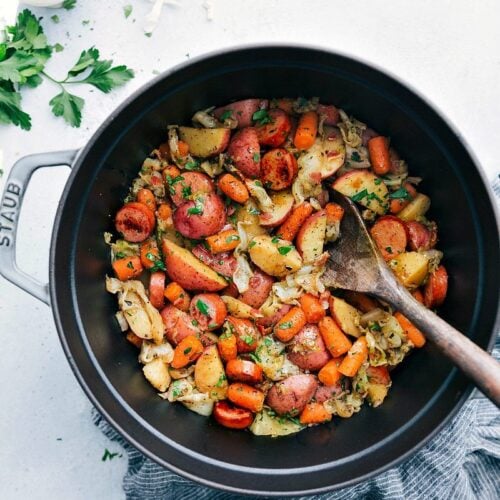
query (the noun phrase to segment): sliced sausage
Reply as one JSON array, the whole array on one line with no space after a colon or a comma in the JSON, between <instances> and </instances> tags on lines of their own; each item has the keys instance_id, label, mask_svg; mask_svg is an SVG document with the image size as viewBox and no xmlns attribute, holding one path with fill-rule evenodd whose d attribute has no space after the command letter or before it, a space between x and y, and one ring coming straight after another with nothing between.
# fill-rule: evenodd
<instances>
[{"instance_id":1,"label":"sliced sausage","mask_svg":"<svg viewBox=\"0 0 500 500\"><path fill-rule=\"evenodd\" d=\"M151 273L149 285L149 298L151 303L155 308L160 309L164 306L164 301L165 281L166 277L165 273L161 271Z\"/></svg>"},{"instance_id":2,"label":"sliced sausage","mask_svg":"<svg viewBox=\"0 0 500 500\"><path fill-rule=\"evenodd\" d=\"M237 132L232 138L227 151L228 156L232 159L234 166L245 176L253 178L260 177L260 147L256 130L252 127L244 128Z\"/></svg>"},{"instance_id":3,"label":"sliced sausage","mask_svg":"<svg viewBox=\"0 0 500 500\"><path fill-rule=\"evenodd\" d=\"M249 287L247 291L240 295L239 299L252 307L259 309L268 297L275 279L258 269L256 269L249 282Z\"/></svg>"},{"instance_id":4,"label":"sliced sausage","mask_svg":"<svg viewBox=\"0 0 500 500\"><path fill-rule=\"evenodd\" d=\"M239 408L229 404L227 401L219 401L215 403L213 413L214 419L222 426L234 429L244 429L248 427L252 424L254 418L253 414L250 410Z\"/></svg>"},{"instance_id":5,"label":"sliced sausage","mask_svg":"<svg viewBox=\"0 0 500 500\"><path fill-rule=\"evenodd\" d=\"M428 250L434 246L437 238L434 230L434 233L421 223L416 221L409 221L405 223L408 238L408 242L410 249L415 251L422 250Z\"/></svg>"},{"instance_id":6,"label":"sliced sausage","mask_svg":"<svg viewBox=\"0 0 500 500\"><path fill-rule=\"evenodd\" d=\"M219 295L212 293L204 293L193 296L190 306L190 313L192 318L197 322L197 326L202 330L214 330L222 326L227 315L227 309L225 304L219 296Z\"/></svg>"},{"instance_id":7,"label":"sliced sausage","mask_svg":"<svg viewBox=\"0 0 500 500\"><path fill-rule=\"evenodd\" d=\"M154 213L144 204L137 202L131 202L124 205L117 213L115 219L115 226L117 231L122 234L125 240L130 242L137 243L144 241L151 235L154 229L155 221Z\"/></svg>"},{"instance_id":8,"label":"sliced sausage","mask_svg":"<svg viewBox=\"0 0 500 500\"><path fill-rule=\"evenodd\" d=\"M268 114L270 119L270 123L258 124L256 127L259 144L274 147L278 147L284 143L292 127L292 123L288 115L283 110L274 108L270 110Z\"/></svg>"},{"instance_id":9,"label":"sliced sausage","mask_svg":"<svg viewBox=\"0 0 500 500\"><path fill-rule=\"evenodd\" d=\"M429 308L437 307L443 303L447 295L448 281L448 274L445 267L441 265L435 271L431 273L425 286L424 293L424 303Z\"/></svg>"},{"instance_id":10,"label":"sliced sausage","mask_svg":"<svg viewBox=\"0 0 500 500\"><path fill-rule=\"evenodd\" d=\"M224 119L231 118L237 121L238 125L238 128L250 127L252 124L252 117L254 113L260 109L268 109L268 100L262 99L247 99L239 101L214 109L214 114L217 119L224 121Z\"/></svg>"},{"instance_id":11,"label":"sliced sausage","mask_svg":"<svg viewBox=\"0 0 500 500\"><path fill-rule=\"evenodd\" d=\"M280 415L289 414L287 415L294 416L300 413L316 392L318 384L314 376L306 374L294 375L274 384L269 391L267 395L266 402L274 411Z\"/></svg>"},{"instance_id":12,"label":"sliced sausage","mask_svg":"<svg viewBox=\"0 0 500 500\"><path fill-rule=\"evenodd\" d=\"M191 200L198 194L210 193L214 191L214 184L212 181L207 175L200 172L184 172L169 183L169 190L172 201L176 206L180 206L187 201Z\"/></svg>"},{"instance_id":13,"label":"sliced sausage","mask_svg":"<svg viewBox=\"0 0 500 500\"><path fill-rule=\"evenodd\" d=\"M316 325L308 324L294 337L287 347L287 355L289 360L300 368L310 371L319 371L330 359L330 355L327 350L318 328Z\"/></svg>"},{"instance_id":14,"label":"sliced sausage","mask_svg":"<svg viewBox=\"0 0 500 500\"><path fill-rule=\"evenodd\" d=\"M196 196L196 200L187 202L178 207L174 214L174 228L184 236L193 239L200 239L215 234L220 231L226 222L226 211L222 200L216 193L209 193Z\"/></svg>"},{"instance_id":15,"label":"sliced sausage","mask_svg":"<svg viewBox=\"0 0 500 500\"><path fill-rule=\"evenodd\" d=\"M201 332L196 325L196 321L188 314L171 305L164 308L160 313L165 327L165 332L167 339L175 345L176 345L186 337L190 335L197 335Z\"/></svg>"},{"instance_id":16,"label":"sliced sausage","mask_svg":"<svg viewBox=\"0 0 500 500\"><path fill-rule=\"evenodd\" d=\"M218 273L226 277L232 277L236 268L237 262L233 255L228 252L220 253L213 255L205 246L200 244L196 246L192 249L192 253L209 267Z\"/></svg>"},{"instance_id":17,"label":"sliced sausage","mask_svg":"<svg viewBox=\"0 0 500 500\"><path fill-rule=\"evenodd\" d=\"M318 104L317 112L320 117L324 117L324 122L323 120L324 125L334 126L339 122L340 116L338 109L333 105L328 105Z\"/></svg>"},{"instance_id":18,"label":"sliced sausage","mask_svg":"<svg viewBox=\"0 0 500 500\"><path fill-rule=\"evenodd\" d=\"M269 151L263 156L261 164L261 178L265 187L274 190L282 190L292 185L298 171L297 162L293 154L282 148L277 148Z\"/></svg>"},{"instance_id":19,"label":"sliced sausage","mask_svg":"<svg viewBox=\"0 0 500 500\"><path fill-rule=\"evenodd\" d=\"M384 259L389 260L404 252L407 245L407 236L404 222L393 216L383 216L377 220L370 230L371 235L378 247Z\"/></svg>"},{"instance_id":20,"label":"sliced sausage","mask_svg":"<svg viewBox=\"0 0 500 500\"><path fill-rule=\"evenodd\" d=\"M255 384L261 382L263 377L263 371L261 367L249 360L237 359L232 359L227 362L226 369L226 374L229 379L251 384Z\"/></svg>"}]
</instances>

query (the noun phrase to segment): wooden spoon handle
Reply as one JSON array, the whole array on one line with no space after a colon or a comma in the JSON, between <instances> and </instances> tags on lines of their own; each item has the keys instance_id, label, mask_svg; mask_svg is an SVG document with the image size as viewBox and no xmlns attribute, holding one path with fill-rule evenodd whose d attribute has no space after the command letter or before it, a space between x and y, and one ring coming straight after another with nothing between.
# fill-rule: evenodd
<instances>
[{"instance_id":1,"label":"wooden spoon handle","mask_svg":"<svg viewBox=\"0 0 500 500\"><path fill-rule=\"evenodd\" d=\"M400 311L420 329L425 333L427 338L433 342L440 350L446 356L464 372L478 387L484 394L500 408L500 364L490 355L453 327L417 301L403 288L399 286L396 295L384 298Z\"/></svg>"}]
</instances>

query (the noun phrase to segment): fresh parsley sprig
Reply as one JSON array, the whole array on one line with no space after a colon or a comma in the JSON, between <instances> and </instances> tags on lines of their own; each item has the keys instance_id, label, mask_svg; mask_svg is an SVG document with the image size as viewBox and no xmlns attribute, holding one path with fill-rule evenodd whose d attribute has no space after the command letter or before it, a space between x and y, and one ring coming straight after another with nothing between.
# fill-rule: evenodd
<instances>
[{"instance_id":1,"label":"fresh parsley sprig","mask_svg":"<svg viewBox=\"0 0 500 500\"><path fill-rule=\"evenodd\" d=\"M60 52L60 44L50 46L39 20L27 8L19 14L15 25L7 27L3 39L0 43L0 123L13 124L27 130L31 129L31 116L21 109L21 89L26 86L34 88L41 84L44 78L59 86L60 92L49 101L54 116L60 116L73 127L80 127L85 99L68 92L67 85L76 84L89 84L106 93L124 84L134 76L133 71L123 65L112 67L113 60L100 60L99 51L93 47L82 52L77 62L69 71L63 80L58 80L46 73L45 66L54 51ZM68 8L72 8L76 2L68 1Z\"/></svg>"}]
</instances>

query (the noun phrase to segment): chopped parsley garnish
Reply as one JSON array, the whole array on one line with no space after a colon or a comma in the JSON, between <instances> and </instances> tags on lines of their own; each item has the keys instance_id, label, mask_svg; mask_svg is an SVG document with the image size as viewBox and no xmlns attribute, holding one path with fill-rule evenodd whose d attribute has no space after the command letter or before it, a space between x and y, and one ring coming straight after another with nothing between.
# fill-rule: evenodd
<instances>
[{"instance_id":1,"label":"chopped parsley garnish","mask_svg":"<svg viewBox=\"0 0 500 500\"><path fill-rule=\"evenodd\" d=\"M289 321L287 322L286 322L279 324L278 328L281 329L288 329L292 327L292 323L293 322Z\"/></svg>"},{"instance_id":2,"label":"chopped parsley garnish","mask_svg":"<svg viewBox=\"0 0 500 500\"><path fill-rule=\"evenodd\" d=\"M261 360L257 353L249 353L249 356L253 361L257 363L261 362Z\"/></svg>"},{"instance_id":3,"label":"chopped parsley garnish","mask_svg":"<svg viewBox=\"0 0 500 500\"><path fill-rule=\"evenodd\" d=\"M280 242L281 238L277 236L274 236L271 241L272 241L272 243L276 244Z\"/></svg>"},{"instance_id":4,"label":"chopped parsley garnish","mask_svg":"<svg viewBox=\"0 0 500 500\"><path fill-rule=\"evenodd\" d=\"M109 460L111 460L116 457L119 457L123 456L121 454L117 452L113 453L111 452L106 448L103 455L101 459L103 462Z\"/></svg>"},{"instance_id":5,"label":"chopped parsley garnish","mask_svg":"<svg viewBox=\"0 0 500 500\"><path fill-rule=\"evenodd\" d=\"M208 316L209 314L209 310L207 305L202 301L198 299L196 303L196 306L197 308L203 315Z\"/></svg>"},{"instance_id":6,"label":"chopped parsley garnish","mask_svg":"<svg viewBox=\"0 0 500 500\"><path fill-rule=\"evenodd\" d=\"M127 268L134 269L134 266L132 262L133 261L129 261L127 264Z\"/></svg>"},{"instance_id":7,"label":"chopped parsley garnish","mask_svg":"<svg viewBox=\"0 0 500 500\"><path fill-rule=\"evenodd\" d=\"M64 9L69 10L73 9L76 6L77 0L64 0L62 6Z\"/></svg>"},{"instance_id":8,"label":"chopped parsley garnish","mask_svg":"<svg viewBox=\"0 0 500 500\"><path fill-rule=\"evenodd\" d=\"M412 197L406 188L402 187L389 194L389 198L392 199L410 200L413 198Z\"/></svg>"},{"instance_id":9,"label":"chopped parsley garnish","mask_svg":"<svg viewBox=\"0 0 500 500\"><path fill-rule=\"evenodd\" d=\"M351 160L355 162L361 162L362 160L361 156L360 155L357 151L353 151L351 155Z\"/></svg>"},{"instance_id":10,"label":"chopped parsley garnish","mask_svg":"<svg viewBox=\"0 0 500 500\"><path fill-rule=\"evenodd\" d=\"M221 374L216 384L217 387L222 387L224 383L227 379L225 375L226 374Z\"/></svg>"},{"instance_id":11,"label":"chopped parsley garnish","mask_svg":"<svg viewBox=\"0 0 500 500\"><path fill-rule=\"evenodd\" d=\"M253 215L260 215L261 213L262 212L258 209L254 207L250 207L247 212Z\"/></svg>"},{"instance_id":12,"label":"chopped parsley garnish","mask_svg":"<svg viewBox=\"0 0 500 500\"><path fill-rule=\"evenodd\" d=\"M232 115L233 111L229 109L223 112L220 117L220 121L224 122L226 120L232 117Z\"/></svg>"},{"instance_id":13,"label":"chopped parsley garnish","mask_svg":"<svg viewBox=\"0 0 500 500\"><path fill-rule=\"evenodd\" d=\"M203 214L203 206L197 202L195 203L195 207L192 207L188 208L187 213L189 215L198 215Z\"/></svg>"},{"instance_id":14,"label":"chopped parsley garnish","mask_svg":"<svg viewBox=\"0 0 500 500\"><path fill-rule=\"evenodd\" d=\"M191 197L192 191L192 190L190 186L186 186L182 187L182 197L185 199L189 198L190 195Z\"/></svg>"},{"instance_id":15,"label":"chopped parsley garnish","mask_svg":"<svg viewBox=\"0 0 500 500\"><path fill-rule=\"evenodd\" d=\"M361 191L352 196L351 197L352 201L357 202L361 201L362 200L369 195L367 189L365 189Z\"/></svg>"},{"instance_id":16,"label":"chopped parsley garnish","mask_svg":"<svg viewBox=\"0 0 500 500\"><path fill-rule=\"evenodd\" d=\"M55 23L56 23L56 24L60 22L60 19L58 15L52 15L50 19Z\"/></svg>"},{"instance_id":17,"label":"chopped parsley garnish","mask_svg":"<svg viewBox=\"0 0 500 500\"><path fill-rule=\"evenodd\" d=\"M254 182L255 186L259 187L263 187L262 182L258 180L255 180Z\"/></svg>"},{"instance_id":18,"label":"chopped parsley garnish","mask_svg":"<svg viewBox=\"0 0 500 500\"><path fill-rule=\"evenodd\" d=\"M280 255L286 255L291 251L292 251L294 247L291 244L290 246L286 246L278 247L278 251Z\"/></svg>"},{"instance_id":19,"label":"chopped parsley garnish","mask_svg":"<svg viewBox=\"0 0 500 500\"><path fill-rule=\"evenodd\" d=\"M381 331L381 327L378 322L372 322L374 323L370 324L370 330L376 331L379 332Z\"/></svg>"},{"instance_id":20,"label":"chopped parsley garnish","mask_svg":"<svg viewBox=\"0 0 500 500\"><path fill-rule=\"evenodd\" d=\"M191 322L193 326L198 326L199 323L198 322L196 319L193 319Z\"/></svg>"},{"instance_id":21,"label":"chopped parsley garnish","mask_svg":"<svg viewBox=\"0 0 500 500\"><path fill-rule=\"evenodd\" d=\"M124 252L118 252L115 254L115 258L118 259L124 258L126 256Z\"/></svg>"},{"instance_id":22,"label":"chopped parsley garnish","mask_svg":"<svg viewBox=\"0 0 500 500\"><path fill-rule=\"evenodd\" d=\"M273 345L273 341L268 337L265 337L263 341L265 346L269 347L269 346Z\"/></svg>"},{"instance_id":23,"label":"chopped parsley garnish","mask_svg":"<svg viewBox=\"0 0 500 500\"><path fill-rule=\"evenodd\" d=\"M267 110L263 109L261 109L252 114L252 120L256 122L260 125L264 125L267 124L272 123L272 119L269 114Z\"/></svg>"},{"instance_id":24,"label":"chopped parsley garnish","mask_svg":"<svg viewBox=\"0 0 500 500\"><path fill-rule=\"evenodd\" d=\"M247 336L242 336L241 339L244 342L248 345L252 345L254 342L254 338L250 335L245 335Z\"/></svg>"},{"instance_id":25,"label":"chopped parsley garnish","mask_svg":"<svg viewBox=\"0 0 500 500\"><path fill-rule=\"evenodd\" d=\"M393 253L392 251L392 247L388 246L389 247L385 247L385 249L387 252L392 254Z\"/></svg>"},{"instance_id":26,"label":"chopped parsley garnish","mask_svg":"<svg viewBox=\"0 0 500 500\"><path fill-rule=\"evenodd\" d=\"M192 350L192 347L186 347L188 348L184 349L183 354L185 355L189 354Z\"/></svg>"},{"instance_id":27,"label":"chopped parsley garnish","mask_svg":"<svg viewBox=\"0 0 500 500\"><path fill-rule=\"evenodd\" d=\"M380 185L382 182L383 181L379 178L376 178L374 181L375 185Z\"/></svg>"},{"instance_id":28,"label":"chopped parsley garnish","mask_svg":"<svg viewBox=\"0 0 500 500\"><path fill-rule=\"evenodd\" d=\"M258 153L254 153L253 156L253 160L256 164L257 163L260 161L260 154Z\"/></svg>"},{"instance_id":29,"label":"chopped parsley garnish","mask_svg":"<svg viewBox=\"0 0 500 500\"><path fill-rule=\"evenodd\" d=\"M234 241L239 241L240 239L241 238L237 235L231 235L227 237L225 241L227 242L225 243L230 243Z\"/></svg>"},{"instance_id":30,"label":"chopped parsley garnish","mask_svg":"<svg viewBox=\"0 0 500 500\"><path fill-rule=\"evenodd\" d=\"M191 171L196 170L198 170L199 166L199 162L195 160L194 160L187 162L184 166L185 170Z\"/></svg>"},{"instance_id":31,"label":"chopped parsley garnish","mask_svg":"<svg viewBox=\"0 0 500 500\"><path fill-rule=\"evenodd\" d=\"M253 240L248 244L248 248L252 248L256 245L256 241L253 241Z\"/></svg>"},{"instance_id":32,"label":"chopped parsley garnish","mask_svg":"<svg viewBox=\"0 0 500 500\"><path fill-rule=\"evenodd\" d=\"M128 4L123 7L123 10L125 18L128 18L132 12L133 10L133 6L129 4Z\"/></svg>"}]
</instances>

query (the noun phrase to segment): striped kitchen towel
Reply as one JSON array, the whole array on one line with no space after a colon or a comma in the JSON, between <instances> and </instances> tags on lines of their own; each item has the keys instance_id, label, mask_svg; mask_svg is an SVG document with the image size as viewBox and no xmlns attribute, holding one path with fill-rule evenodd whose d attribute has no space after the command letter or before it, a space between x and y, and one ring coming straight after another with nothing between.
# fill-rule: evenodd
<instances>
[{"instance_id":1,"label":"striped kitchen towel","mask_svg":"<svg viewBox=\"0 0 500 500\"><path fill-rule=\"evenodd\" d=\"M304 497L310 500L356 500L360 499L379 500L418 500L422 499L457 500L500 500L500 411L479 392L475 390L458 414L430 443L402 464L358 485L329 493ZM126 450L128 457L128 469L123 481L123 487L128 500L192 500L223 500L248 498L203 487L164 468L147 458L123 439L95 409L93 415L94 423L113 441L120 443ZM500 200L500 175L492 182L495 193ZM498 336L493 355L500 360L500 338Z\"/></svg>"}]
</instances>

